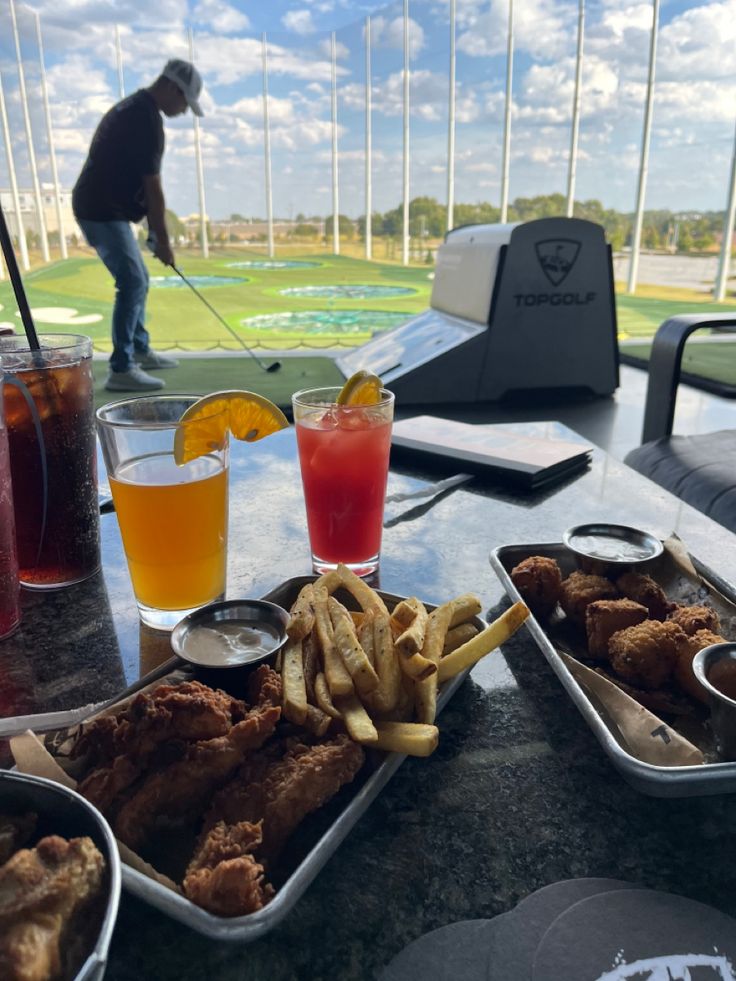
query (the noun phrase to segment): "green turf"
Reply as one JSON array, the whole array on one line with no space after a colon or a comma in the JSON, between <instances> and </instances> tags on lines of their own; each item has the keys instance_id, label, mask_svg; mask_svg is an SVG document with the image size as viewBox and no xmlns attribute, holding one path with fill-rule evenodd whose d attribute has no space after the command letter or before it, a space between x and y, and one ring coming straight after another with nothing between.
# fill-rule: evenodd
<instances>
[{"instance_id":1,"label":"green turf","mask_svg":"<svg viewBox=\"0 0 736 981\"><path fill-rule=\"evenodd\" d=\"M696 382L699 378L716 384L707 387L712 390L732 397L736 395L736 343L722 343L715 342L706 344L686 344L683 354L681 368L683 379ZM637 343L625 342L620 345L620 351L626 362L646 368L651 352L651 343Z\"/></svg>"},{"instance_id":2,"label":"green turf","mask_svg":"<svg viewBox=\"0 0 736 981\"><path fill-rule=\"evenodd\" d=\"M154 373L167 383L164 393L200 394L235 389L253 391L265 396L285 410L290 408L291 395L300 389L343 384L344 378L330 358L295 357L280 359L281 368L278 372L266 373L249 357L235 357L200 358L187 357L180 360L179 367ZM135 393L108 392L103 386L107 373L107 363L97 360L93 363L95 379L95 407L109 402L134 397ZM266 364L270 364L272 359L264 359Z\"/></svg>"},{"instance_id":3,"label":"green turf","mask_svg":"<svg viewBox=\"0 0 736 981\"><path fill-rule=\"evenodd\" d=\"M666 298L618 294L616 298L618 327L620 340L624 341L629 338L644 337L651 337L665 320L674 315L681 314L708 312L714 314L736 311L736 303L723 303L715 304L708 296L704 296L702 301L689 301L685 302Z\"/></svg>"},{"instance_id":4,"label":"green turf","mask_svg":"<svg viewBox=\"0 0 736 981\"><path fill-rule=\"evenodd\" d=\"M408 317L427 308L432 286L427 266L408 267L331 255L289 256L322 263L319 267L272 270L231 268L227 263L262 257L235 251L214 255L206 260L183 249L177 257L179 267L186 277L208 274L241 277L248 282L200 289L211 305L252 348L286 350L309 347L317 351L341 346L352 347L366 342L372 334L367 330L346 335L337 332L306 336L303 330L298 333L271 330L264 332L241 326L245 317L289 311L328 310L374 310L403 312ZM24 276L30 307L70 307L82 315L99 314L103 318L94 324L50 326L37 317L38 330L80 332L92 337L97 351L110 351L110 320L113 297L112 279L96 257L58 261ZM151 288L146 313L155 348L161 349L179 348L198 351L238 349L238 344L192 291L183 286L177 289ZM417 292L406 296L357 300L281 296L279 289L307 285L364 284L408 286ZM7 310L13 303L10 283L0 281L0 304L6 308L0 319L8 319ZM151 276L175 275L151 257L145 257Z\"/></svg>"}]
</instances>

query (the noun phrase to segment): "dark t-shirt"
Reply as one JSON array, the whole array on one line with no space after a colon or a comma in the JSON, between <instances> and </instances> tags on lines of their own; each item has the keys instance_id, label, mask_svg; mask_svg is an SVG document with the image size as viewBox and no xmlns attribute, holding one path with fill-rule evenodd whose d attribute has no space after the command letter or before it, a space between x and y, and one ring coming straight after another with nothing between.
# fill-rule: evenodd
<instances>
[{"instance_id":1,"label":"dark t-shirt","mask_svg":"<svg viewBox=\"0 0 736 981\"><path fill-rule=\"evenodd\" d=\"M123 220L137 222L146 215L143 177L159 174L164 147L164 132L161 116L151 95L147 90L141 89L113 106L103 117L93 137L88 156L73 191L73 210L76 218L97 221Z\"/></svg>"}]
</instances>

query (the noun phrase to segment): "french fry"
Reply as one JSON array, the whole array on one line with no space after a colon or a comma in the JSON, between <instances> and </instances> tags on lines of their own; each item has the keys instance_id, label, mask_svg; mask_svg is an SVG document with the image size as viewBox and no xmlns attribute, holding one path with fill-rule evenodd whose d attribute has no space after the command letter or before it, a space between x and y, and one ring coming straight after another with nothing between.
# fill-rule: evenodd
<instances>
[{"instance_id":1,"label":"french fry","mask_svg":"<svg viewBox=\"0 0 736 981\"><path fill-rule=\"evenodd\" d=\"M365 620L367 614L362 611L348 611L350 616L357 631L361 627Z\"/></svg>"},{"instance_id":2,"label":"french fry","mask_svg":"<svg viewBox=\"0 0 736 981\"><path fill-rule=\"evenodd\" d=\"M413 756L425 757L430 755L438 745L439 731L436 726L416 723L380 721L376 723L377 738L375 742L371 743L371 747L392 752L398 752Z\"/></svg>"},{"instance_id":3,"label":"french fry","mask_svg":"<svg viewBox=\"0 0 736 981\"><path fill-rule=\"evenodd\" d=\"M282 708L284 716L290 721L299 725L303 725L307 715L307 697L304 676L302 650L302 640L288 641L283 650L282 661Z\"/></svg>"},{"instance_id":4,"label":"french fry","mask_svg":"<svg viewBox=\"0 0 736 981\"><path fill-rule=\"evenodd\" d=\"M320 672L315 679L315 698L317 705L321 711L332 718L337 719L341 719L341 714L332 701L327 683L324 674Z\"/></svg>"},{"instance_id":5,"label":"french fry","mask_svg":"<svg viewBox=\"0 0 736 981\"><path fill-rule=\"evenodd\" d=\"M452 610L450 625L450 629L475 616L479 615L481 611L481 603L478 597L473 594L468 593L457 597L448 603Z\"/></svg>"},{"instance_id":6,"label":"french fry","mask_svg":"<svg viewBox=\"0 0 736 981\"><path fill-rule=\"evenodd\" d=\"M350 695L340 696L335 699L336 705L342 717L349 734L354 741L362 743L374 743L378 737L377 731L370 717L358 697L354 693Z\"/></svg>"},{"instance_id":7,"label":"french fry","mask_svg":"<svg viewBox=\"0 0 736 981\"><path fill-rule=\"evenodd\" d=\"M331 695L347 695L355 689L349 673L335 647L334 630L328 608L328 594L326 588L315 584L314 592L315 626L322 653L324 672Z\"/></svg>"},{"instance_id":8,"label":"french fry","mask_svg":"<svg viewBox=\"0 0 736 981\"><path fill-rule=\"evenodd\" d=\"M409 656L401 655L398 658L401 669L408 677L414 680L423 680L437 673L437 664L427 659L418 652Z\"/></svg>"},{"instance_id":9,"label":"french fry","mask_svg":"<svg viewBox=\"0 0 736 981\"><path fill-rule=\"evenodd\" d=\"M330 595L342 584L337 570L332 570L323 574L315 581L314 585L324 587Z\"/></svg>"},{"instance_id":10,"label":"french fry","mask_svg":"<svg viewBox=\"0 0 736 981\"><path fill-rule=\"evenodd\" d=\"M303 724L306 729L314 735L321 738L327 731L331 723L331 719L329 715L310 703L307 707L307 712L305 720Z\"/></svg>"},{"instance_id":11,"label":"french fry","mask_svg":"<svg viewBox=\"0 0 736 981\"><path fill-rule=\"evenodd\" d=\"M339 564L336 571L340 579L340 582L357 601L361 608L365 611L371 608L377 609L384 613L388 612L384 602L373 589L343 564Z\"/></svg>"},{"instance_id":12,"label":"french fry","mask_svg":"<svg viewBox=\"0 0 736 981\"><path fill-rule=\"evenodd\" d=\"M366 656L374 668L376 667L375 653L374 632L375 611L371 610L366 613L361 615L361 621L356 626L358 641ZM355 624L355 620L351 612L351 617Z\"/></svg>"},{"instance_id":13,"label":"french fry","mask_svg":"<svg viewBox=\"0 0 736 981\"><path fill-rule=\"evenodd\" d=\"M379 681L378 676L358 641L352 620L346 609L333 597L328 598L328 609L334 631L334 647L339 654L352 679L354 686L361 695L365 695L377 688Z\"/></svg>"},{"instance_id":14,"label":"french fry","mask_svg":"<svg viewBox=\"0 0 736 981\"><path fill-rule=\"evenodd\" d=\"M443 656L453 651L476 635L479 631L477 627L472 623L466 622L448 630L443 647Z\"/></svg>"},{"instance_id":15,"label":"french fry","mask_svg":"<svg viewBox=\"0 0 736 981\"><path fill-rule=\"evenodd\" d=\"M438 674L440 684L476 663L484 656L508 640L528 617L529 611L524 603L518 601L485 629L463 645L441 659Z\"/></svg>"},{"instance_id":16,"label":"french fry","mask_svg":"<svg viewBox=\"0 0 736 981\"><path fill-rule=\"evenodd\" d=\"M314 683L317 673L321 671L319 643L315 632L314 630L302 640L302 650L305 684L307 695L307 700L313 704L315 703Z\"/></svg>"},{"instance_id":17,"label":"french fry","mask_svg":"<svg viewBox=\"0 0 736 981\"><path fill-rule=\"evenodd\" d=\"M312 583L308 583L302 588L290 610L290 617L286 629L287 635L294 640L301 640L311 632L314 624L314 592Z\"/></svg>"},{"instance_id":18,"label":"french fry","mask_svg":"<svg viewBox=\"0 0 736 981\"><path fill-rule=\"evenodd\" d=\"M415 653L422 651L428 619L428 615L425 607L417 598L413 597L401 602L393 611L393 617L402 623L406 623L406 616L410 617L406 628L396 640L396 647L400 655L408 657Z\"/></svg>"},{"instance_id":19,"label":"french fry","mask_svg":"<svg viewBox=\"0 0 736 981\"><path fill-rule=\"evenodd\" d=\"M428 662L439 665L447 632L452 616L452 603L447 603L436 608L428 617L424 644L422 650L422 655ZM436 716L436 706L438 682L438 675L436 671L435 673L417 681L415 696L417 721L421 723L432 724Z\"/></svg>"},{"instance_id":20,"label":"french fry","mask_svg":"<svg viewBox=\"0 0 736 981\"><path fill-rule=\"evenodd\" d=\"M373 642L374 664L379 680L378 687L367 696L367 705L374 714L383 715L393 712L398 704L402 683L402 674L397 655L395 651L388 617L377 613L372 618L371 626L373 633Z\"/></svg>"}]
</instances>

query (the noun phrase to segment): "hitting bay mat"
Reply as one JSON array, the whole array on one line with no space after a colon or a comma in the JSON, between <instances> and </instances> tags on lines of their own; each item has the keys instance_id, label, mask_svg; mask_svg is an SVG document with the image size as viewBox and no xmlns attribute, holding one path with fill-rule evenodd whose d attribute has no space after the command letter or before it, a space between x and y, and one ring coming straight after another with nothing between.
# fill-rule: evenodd
<instances>
[{"instance_id":1,"label":"hitting bay mat","mask_svg":"<svg viewBox=\"0 0 736 981\"><path fill-rule=\"evenodd\" d=\"M248 356L208 358L181 357L177 368L149 372L167 382L160 394L187 394L204 395L212 392L235 389L253 391L268 398L284 410L291 408L291 395L300 389L343 384L344 377L330 358L277 357L273 358L258 354L267 366L277 359L282 366L278 372L266 373ZM93 365L95 380L95 406L147 393L108 392L103 387L108 371L107 361L94 360Z\"/></svg>"}]
</instances>

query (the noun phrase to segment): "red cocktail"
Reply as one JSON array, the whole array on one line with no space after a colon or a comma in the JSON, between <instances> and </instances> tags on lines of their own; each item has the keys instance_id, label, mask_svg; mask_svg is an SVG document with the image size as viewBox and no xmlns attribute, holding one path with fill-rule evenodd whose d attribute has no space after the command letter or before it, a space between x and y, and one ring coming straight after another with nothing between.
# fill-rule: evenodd
<instances>
[{"instance_id":1,"label":"red cocktail","mask_svg":"<svg viewBox=\"0 0 736 981\"><path fill-rule=\"evenodd\" d=\"M6 430L3 419L2 391L2 379L0 376L0 639L15 631L20 621L20 612L18 571L10 467Z\"/></svg>"},{"instance_id":2,"label":"red cocktail","mask_svg":"<svg viewBox=\"0 0 736 981\"><path fill-rule=\"evenodd\" d=\"M367 406L336 405L339 387L299 392L292 397L314 571L323 572L343 563L362 576L372 572L378 567L382 534L384 505L393 415L393 395L383 389L379 404Z\"/></svg>"},{"instance_id":3,"label":"red cocktail","mask_svg":"<svg viewBox=\"0 0 736 981\"><path fill-rule=\"evenodd\" d=\"M99 513L90 339L74 335L40 335L41 352L30 351L25 337L0 338L0 366L5 374L4 403L9 445L20 578L24 585L37 588L51 588L79 581L93 574L99 566Z\"/></svg>"}]
</instances>

